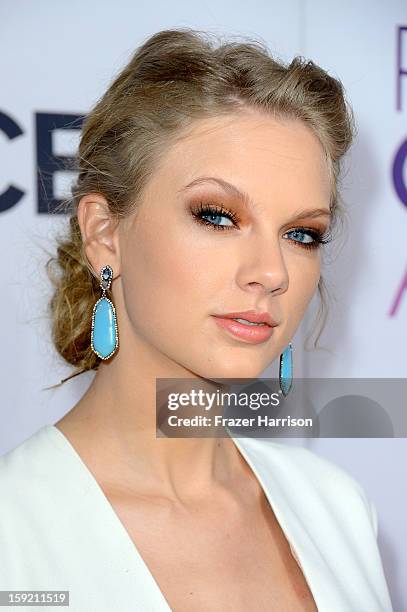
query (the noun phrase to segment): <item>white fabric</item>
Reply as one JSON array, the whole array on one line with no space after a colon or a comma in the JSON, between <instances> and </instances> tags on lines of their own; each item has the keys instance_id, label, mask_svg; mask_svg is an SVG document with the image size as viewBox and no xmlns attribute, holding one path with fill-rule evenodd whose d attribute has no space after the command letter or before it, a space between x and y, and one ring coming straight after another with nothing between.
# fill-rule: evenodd
<instances>
[{"instance_id":1,"label":"white fabric","mask_svg":"<svg viewBox=\"0 0 407 612\"><path fill-rule=\"evenodd\" d=\"M170 608L151 573L96 480L72 445L55 425L46 425L0 459L0 590L69 590L70 604L68 610L76 612L168 612ZM260 483L303 571L320 612L391 612L392 608L377 544L377 514L375 508L368 500L361 486L347 472L308 449L269 440L239 437L233 440ZM39 610L48 610L48 606L37 606Z\"/></svg>"}]
</instances>

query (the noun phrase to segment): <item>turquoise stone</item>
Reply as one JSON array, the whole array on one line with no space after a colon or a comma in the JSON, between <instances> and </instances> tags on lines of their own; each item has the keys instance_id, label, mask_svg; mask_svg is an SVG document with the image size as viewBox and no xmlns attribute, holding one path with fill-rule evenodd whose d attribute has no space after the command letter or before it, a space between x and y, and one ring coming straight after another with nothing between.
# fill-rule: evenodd
<instances>
[{"instance_id":1,"label":"turquoise stone","mask_svg":"<svg viewBox=\"0 0 407 612\"><path fill-rule=\"evenodd\" d=\"M115 312L111 302L105 297L99 299L96 304L93 316L93 349L101 358L105 359L113 353L117 345L117 338L115 322L116 322Z\"/></svg>"},{"instance_id":2,"label":"turquoise stone","mask_svg":"<svg viewBox=\"0 0 407 612\"><path fill-rule=\"evenodd\" d=\"M280 357L280 386L284 396L288 394L291 388L292 384L293 369L292 352L292 348L289 344Z\"/></svg>"}]
</instances>

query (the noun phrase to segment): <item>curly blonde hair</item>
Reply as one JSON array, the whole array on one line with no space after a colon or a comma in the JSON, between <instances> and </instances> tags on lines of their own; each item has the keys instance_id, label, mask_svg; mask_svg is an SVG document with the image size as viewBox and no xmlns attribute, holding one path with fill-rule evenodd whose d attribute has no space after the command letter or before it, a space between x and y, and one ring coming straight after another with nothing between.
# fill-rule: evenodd
<instances>
[{"instance_id":1,"label":"curly blonde hair","mask_svg":"<svg viewBox=\"0 0 407 612\"><path fill-rule=\"evenodd\" d=\"M70 214L68 234L57 237L57 252L47 261L46 268L54 290L49 303L49 311L52 322L52 339L57 351L76 371L58 385L83 372L97 369L101 360L90 348L91 319L93 307L100 294L100 279L86 258L77 216L77 207L81 197L90 192L100 193L106 198L112 217L118 220L132 213L142 200L143 192L159 158L176 138L196 119L231 113L248 108L259 109L278 118L299 119L312 129L322 145L330 171L332 228L343 211L338 192L341 159L350 147L355 133L355 124L352 110L345 98L343 84L310 60L297 56L288 64L273 58L263 41L251 39L221 41L217 35L187 28L161 30L149 38L140 46L87 116L83 125L76 166L78 177L72 189L72 197L63 203L63 212ZM321 276L318 287L321 302L317 318L325 325L326 290Z\"/></svg>"}]
</instances>

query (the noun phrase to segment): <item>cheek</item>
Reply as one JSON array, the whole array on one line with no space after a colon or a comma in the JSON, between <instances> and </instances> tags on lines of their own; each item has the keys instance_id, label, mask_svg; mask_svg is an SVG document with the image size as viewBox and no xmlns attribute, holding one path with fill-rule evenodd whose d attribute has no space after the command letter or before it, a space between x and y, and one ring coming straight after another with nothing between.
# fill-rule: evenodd
<instances>
[{"instance_id":1,"label":"cheek","mask_svg":"<svg viewBox=\"0 0 407 612\"><path fill-rule=\"evenodd\" d=\"M177 342L184 342L189 330L197 332L194 325L205 310L205 302L213 284L213 264L207 250L194 243L188 232L178 230L168 224L156 224L153 231L153 223L147 223L136 232L128 243L128 247L124 257L125 265L123 288L128 317L136 331L150 340L160 335L160 342L166 342L172 345Z\"/></svg>"},{"instance_id":2,"label":"cheek","mask_svg":"<svg viewBox=\"0 0 407 612\"><path fill-rule=\"evenodd\" d=\"M300 262L298 260L289 267L289 286L288 290L284 296L284 304L283 309L288 315L287 319L296 327L301 321L307 308L317 289L320 276L320 261L318 255L315 258Z\"/></svg>"}]
</instances>

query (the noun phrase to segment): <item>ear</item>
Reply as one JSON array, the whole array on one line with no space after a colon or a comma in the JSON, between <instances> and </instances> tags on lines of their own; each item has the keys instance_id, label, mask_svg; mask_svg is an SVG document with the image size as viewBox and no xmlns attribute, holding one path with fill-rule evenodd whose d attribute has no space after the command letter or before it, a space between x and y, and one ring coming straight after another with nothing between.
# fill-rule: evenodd
<instances>
[{"instance_id":1,"label":"ear","mask_svg":"<svg viewBox=\"0 0 407 612\"><path fill-rule=\"evenodd\" d=\"M113 278L116 278L120 273L120 257L118 227L118 220L111 215L106 198L102 194L94 193L89 193L82 197L78 204L77 215L84 245L84 249L89 262L94 270L96 277L99 277L101 269L106 265L110 265L113 270Z\"/></svg>"}]
</instances>

